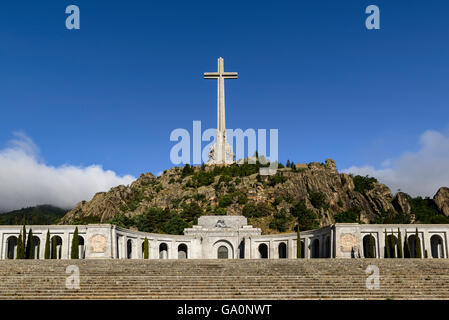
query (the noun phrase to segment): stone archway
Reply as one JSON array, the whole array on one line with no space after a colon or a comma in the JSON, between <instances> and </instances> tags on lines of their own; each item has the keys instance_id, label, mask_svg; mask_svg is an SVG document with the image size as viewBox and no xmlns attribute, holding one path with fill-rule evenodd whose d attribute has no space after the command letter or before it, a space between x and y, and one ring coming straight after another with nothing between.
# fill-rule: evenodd
<instances>
[{"instance_id":1,"label":"stone archway","mask_svg":"<svg viewBox=\"0 0 449 320\"><path fill-rule=\"evenodd\" d=\"M85 244L83 236L78 235L78 241L79 255L79 259L85 259Z\"/></svg>"},{"instance_id":2,"label":"stone archway","mask_svg":"<svg viewBox=\"0 0 449 320\"><path fill-rule=\"evenodd\" d=\"M234 257L234 249L231 243L225 240L220 240L216 242L215 242L213 246L214 253L215 251L216 253L216 257L219 259L233 259Z\"/></svg>"},{"instance_id":3,"label":"stone archway","mask_svg":"<svg viewBox=\"0 0 449 320\"><path fill-rule=\"evenodd\" d=\"M168 245L165 243L161 243L159 246L159 259L168 259Z\"/></svg>"},{"instance_id":4,"label":"stone archway","mask_svg":"<svg viewBox=\"0 0 449 320\"><path fill-rule=\"evenodd\" d=\"M33 236L33 259L40 259L40 238L37 236Z\"/></svg>"},{"instance_id":5,"label":"stone archway","mask_svg":"<svg viewBox=\"0 0 449 320\"><path fill-rule=\"evenodd\" d=\"M6 254L6 258L9 259L16 259L17 257L17 244L18 238L15 236L11 236L7 238Z\"/></svg>"},{"instance_id":6,"label":"stone archway","mask_svg":"<svg viewBox=\"0 0 449 320\"><path fill-rule=\"evenodd\" d=\"M178 247L178 259L187 259L188 257L188 248L186 244L180 244Z\"/></svg>"},{"instance_id":7,"label":"stone archway","mask_svg":"<svg viewBox=\"0 0 449 320\"><path fill-rule=\"evenodd\" d=\"M51 248L50 253L51 259L61 259L62 257L62 244L63 244L61 236L55 235L51 238Z\"/></svg>"},{"instance_id":8,"label":"stone archway","mask_svg":"<svg viewBox=\"0 0 449 320\"><path fill-rule=\"evenodd\" d=\"M284 259L288 258L287 250L287 246L284 242L280 242L278 246L278 255L279 259Z\"/></svg>"},{"instance_id":9,"label":"stone archway","mask_svg":"<svg viewBox=\"0 0 449 320\"><path fill-rule=\"evenodd\" d=\"M363 237L363 256L366 258L376 258L376 243L375 238L373 235L369 234Z\"/></svg>"},{"instance_id":10,"label":"stone archway","mask_svg":"<svg viewBox=\"0 0 449 320\"><path fill-rule=\"evenodd\" d=\"M262 259L267 259L268 257L268 248L267 244L263 243L258 246L259 258Z\"/></svg>"},{"instance_id":11,"label":"stone archway","mask_svg":"<svg viewBox=\"0 0 449 320\"><path fill-rule=\"evenodd\" d=\"M431 254L432 258L444 258L444 251L443 240L441 236L437 235L433 235L430 240L431 240Z\"/></svg>"},{"instance_id":12,"label":"stone archway","mask_svg":"<svg viewBox=\"0 0 449 320\"><path fill-rule=\"evenodd\" d=\"M320 243L319 239L314 239L312 243L311 253L311 258L320 258Z\"/></svg>"}]
</instances>

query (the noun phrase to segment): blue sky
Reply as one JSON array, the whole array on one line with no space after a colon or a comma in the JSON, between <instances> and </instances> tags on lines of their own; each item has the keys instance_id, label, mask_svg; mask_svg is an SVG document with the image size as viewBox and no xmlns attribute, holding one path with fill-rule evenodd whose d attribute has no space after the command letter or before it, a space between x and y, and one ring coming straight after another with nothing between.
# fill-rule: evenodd
<instances>
[{"instance_id":1,"label":"blue sky","mask_svg":"<svg viewBox=\"0 0 449 320\"><path fill-rule=\"evenodd\" d=\"M409 154L416 155L423 151L422 137L429 131L440 134L445 144L448 133L449 20L447 16L449 3L442 1L405 0L385 1L219 1L94 1L3 1L0 5L0 111L0 149L9 150L15 132L30 139L39 151L33 154L39 164L54 168L71 166L85 168L95 164L112 171L119 177L126 175L137 176L143 172L157 173L172 166L169 155L173 142L169 141L170 132L178 127L192 130L192 120L201 120L204 128L216 127L216 82L202 79L202 72L216 71L216 58L223 56L226 70L239 72L239 79L226 81L227 126L231 128L279 128L279 155L281 163L289 159L299 162L323 161L327 158L335 159L340 170L352 167L354 172L378 173L385 168L398 171L398 160ZM72 4L78 5L81 12L81 30L65 29L65 7ZM379 5L381 13L381 30L367 30L365 8L371 4ZM437 183L449 183L449 175ZM422 192L433 192L434 184Z\"/></svg>"}]
</instances>

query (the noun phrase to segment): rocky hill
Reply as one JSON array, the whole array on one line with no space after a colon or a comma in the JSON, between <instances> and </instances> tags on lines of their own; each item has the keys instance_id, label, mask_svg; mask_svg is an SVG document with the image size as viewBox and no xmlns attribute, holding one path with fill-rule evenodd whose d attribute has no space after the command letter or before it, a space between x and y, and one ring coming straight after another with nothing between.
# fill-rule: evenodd
<instances>
[{"instance_id":1,"label":"rocky hill","mask_svg":"<svg viewBox=\"0 0 449 320\"><path fill-rule=\"evenodd\" d=\"M111 222L130 227L135 227L144 231L180 233L183 227L193 224L200 214L232 215L245 215L254 226L262 228L264 233L292 231L299 216L303 222L302 229L327 225L336 222L391 223L410 223L416 220L416 216L412 211L412 206L432 207L429 214L439 217L439 221L449 223L449 188L441 188L434 199L414 199L404 193L400 192L393 196L390 189L373 178L349 175L337 172L334 160L328 159L323 163L297 164L288 168L280 168L275 176L262 176L258 174L259 165L244 164L225 167L189 166L171 168L158 177L150 173L143 174L129 186L120 186L113 188L108 192L97 193L90 202L82 201L62 218L60 223L74 223Z\"/></svg>"}]
</instances>

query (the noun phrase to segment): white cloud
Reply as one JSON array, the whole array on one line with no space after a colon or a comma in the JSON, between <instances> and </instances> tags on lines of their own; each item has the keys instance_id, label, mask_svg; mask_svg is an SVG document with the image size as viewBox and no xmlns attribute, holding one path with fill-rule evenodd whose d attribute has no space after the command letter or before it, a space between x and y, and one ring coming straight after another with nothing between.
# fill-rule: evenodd
<instances>
[{"instance_id":1,"label":"white cloud","mask_svg":"<svg viewBox=\"0 0 449 320\"><path fill-rule=\"evenodd\" d=\"M23 133L14 133L15 138L9 142L9 147L0 150L0 212L42 204L50 204L64 208L73 208L80 200L90 200L95 193L102 191L107 191L112 187L122 184L127 185L136 179L131 175L119 176L111 170L105 170L99 165L93 165L86 167L80 167L69 165L64 165L56 167L46 165L39 157L39 149L31 139Z\"/></svg>"},{"instance_id":2,"label":"white cloud","mask_svg":"<svg viewBox=\"0 0 449 320\"><path fill-rule=\"evenodd\" d=\"M375 177L380 181L390 187L393 193L399 189L413 196L428 196L432 197L441 186L449 186L449 137L437 131L428 130L421 135L419 141L420 149L416 152L406 152L397 158L385 160L382 164L383 169L377 169L372 166L368 166L358 167L354 166L344 170L342 172L364 175L369 175Z\"/></svg>"}]
</instances>

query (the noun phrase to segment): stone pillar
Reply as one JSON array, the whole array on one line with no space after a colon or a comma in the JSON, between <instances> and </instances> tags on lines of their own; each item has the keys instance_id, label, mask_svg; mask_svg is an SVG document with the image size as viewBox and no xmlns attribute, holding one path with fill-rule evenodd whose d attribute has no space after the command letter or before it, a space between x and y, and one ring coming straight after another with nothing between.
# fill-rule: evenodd
<instances>
[{"instance_id":1,"label":"stone pillar","mask_svg":"<svg viewBox=\"0 0 449 320\"><path fill-rule=\"evenodd\" d=\"M117 240L116 225L112 226L111 235L111 242L112 240L111 247L111 251L112 249L111 255L113 259L117 259ZM87 239L86 240L87 242Z\"/></svg>"},{"instance_id":2,"label":"stone pillar","mask_svg":"<svg viewBox=\"0 0 449 320\"><path fill-rule=\"evenodd\" d=\"M7 248L6 239L5 240L4 237L3 233L0 232L0 259L5 259L8 257L5 254L6 250L5 249L6 246Z\"/></svg>"},{"instance_id":3,"label":"stone pillar","mask_svg":"<svg viewBox=\"0 0 449 320\"><path fill-rule=\"evenodd\" d=\"M310 244L310 240L307 236L304 240L304 258L306 259L310 259L310 250L309 246Z\"/></svg>"},{"instance_id":4,"label":"stone pillar","mask_svg":"<svg viewBox=\"0 0 449 320\"><path fill-rule=\"evenodd\" d=\"M154 239L149 240L149 258L152 259L159 259L159 252L157 246L157 241Z\"/></svg>"},{"instance_id":5,"label":"stone pillar","mask_svg":"<svg viewBox=\"0 0 449 320\"><path fill-rule=\"evenodd\" d=\"M385 246L385 235L384 230L381 230L378 234L378 243L379 241L378 248L378 258L384 258Z\"/></svg>"},{"instance_id":6,"label":"stone pillar","mask_svg":"<svg viewBox=\"0 0 449 320\"><path fill-rule=\"evenodd\" d=\"M330 248L329 247L330 254L330 258L334 258L334 246L335 242L334 237L334 229L335 228L331 227L330 232L330 244L329 242Z\"/></svg>"},{"instance_id":7,"label":"stone pillar","mask_svg":"<svg viewBox=\"0 0 449 320\"><path fill-rule=\"evenodd\" d=\"M169 252L168 253L168 259L177 259L177 248L176 244L174 240L173 240L169 243L168 248Z\"/></svg>"},{"instance_id":8,"label":"stone pillar","mask_svg":"<svg viewBox=\"0 0 449 320\"><path fill-rule=\"evenodd\" d=\"M70 251L71 247L70 238L70 233L68 232L64 232L63 238L63 242L61 250L62 254L61 259L70 259Z\"/></svg>"},{"instance_id":9,"label":"stone pillar","mask_svg":"<svg viewBox=\"0 0 449 320\"><path fill-rule=\"evenodd\" d=\"M278 257L279 256L275 253L278 253L278 248L275 248L275 246L272 239L271 241L270 239L268 246L269 244L268 253L268 259L277 259Z\"/></svg>"},{"instance_id":10,"label":"stone pillar","mask_svg":"<svg viewBox=\"0 0 449 320\"><path fill-rule=\"evenodd\" d=\"M287 244L287 259L292 259L296 258L295 255L294 247L294 243L293 239L288 239Z\"/></svg>"},{"instance_id":11,"label":"stone pillar","mask_svg":"<svg viewBox=\"0 0 449 320\"><path fill-rule=\"evenodd\" d=\"M423 238L422 245L423 246L422 253L422 257L425 258L425 252L427 249L427 256L428 258L432 258L431 247L431 243L429 234L427 230L428 229L424 229L422 233L423 234Z\"/></svg>"},{"instance_id":12,"label":"stone pillar","mask_svg":"<svg viewBox=\"0 0 449 320\"><path fill-rule=\"evenodd\" d=\"M244 242L244 247L245 245L244 252L244 258L247 259L251 259L251 238L249 237L245 237Z\"/></svg>"}]
</instances>

